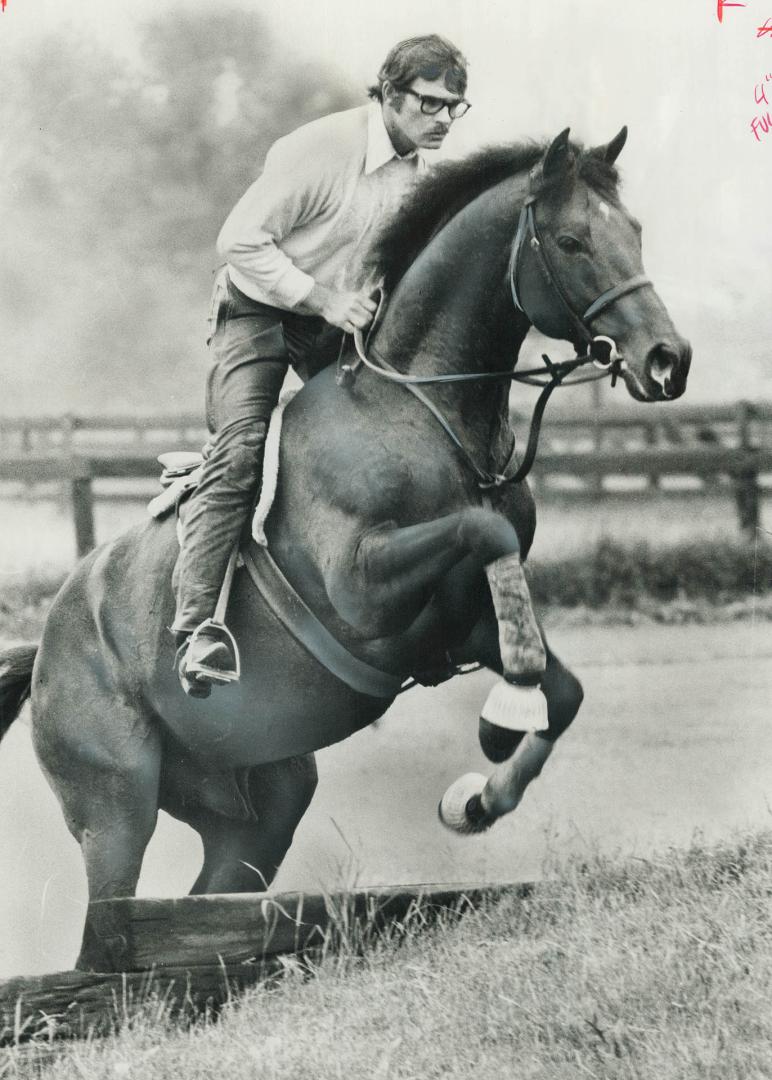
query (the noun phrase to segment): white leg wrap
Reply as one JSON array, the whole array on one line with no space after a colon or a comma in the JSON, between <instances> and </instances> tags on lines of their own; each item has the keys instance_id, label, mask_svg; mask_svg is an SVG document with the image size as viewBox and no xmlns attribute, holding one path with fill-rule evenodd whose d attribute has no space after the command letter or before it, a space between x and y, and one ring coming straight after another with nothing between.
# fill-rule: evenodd
<instances>
[{"instance_id":1,"label":"white leg wrap","mask_svg":"<svg viewBox=\"0 0 772 1080\"><path fill-rule=\"evenodd\" d=\"M499 679L492 688L481 711L481 717L490 723L509 730L521 732L542 731L548 729L548 710L547 701L541 689L536 686L521 686Z\"/></svg>"},{"instance_id":2,"label":"white leg wrap","mask_svg":"<svg viewBox=\"0 0 772 1080\"><path fill-rule=\"evenodd\" d=\"M486 571L499 628L499 642L503 668L505 676L532 676L542 674L546 665L546 655L531 602L528 588L519 554L515 553L501 558L488 565Z\"/></svg>"},{"instance_id":3,"label":"white leg wrap","mask_svg":"<svg viewBox=\"0 0 772 1080\"><path fill-rule=\"evenodd\" d=\"M519 803L529 783L540 774L542 768L552 751L554 744L541 736L530 732L523 739L512 757L498 767L489 779L481 795L482 806L488 815L498 817L514 810Z\"/></svg>"}]
</instances>

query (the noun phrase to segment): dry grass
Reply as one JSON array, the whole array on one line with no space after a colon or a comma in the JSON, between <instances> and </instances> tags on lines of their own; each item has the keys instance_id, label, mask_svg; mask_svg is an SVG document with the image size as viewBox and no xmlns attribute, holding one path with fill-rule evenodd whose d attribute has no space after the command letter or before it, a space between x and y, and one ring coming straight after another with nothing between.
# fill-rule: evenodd
<instances>
[{"instance_id":1,"label":"dry grass","mask_svg":"<svg viewBox=\"0 0 772 1080\"><path fill-rule=\"evenodd\" d=\"M463 919L461 923L407 934L401 943L380 940L360 956L354 948L323 957L310 975L291 962L277 984L251 992L229 1006L219 1023L209 1020L184 1030L146 1011L109 1039L63 1046L52 1061L8 1051L0 1072L3 1077L175 1080L368 1077L422 1078L517 1077L521 1080L574 1080L585 1076L615 1080L759 1080L772 1076L772 926L769 919L772 834L760 834L715 847L700 846L648 860L623 861L600 858L551 868L549 880L525 900L505 901Z\"/></svg>"}]
</instances>

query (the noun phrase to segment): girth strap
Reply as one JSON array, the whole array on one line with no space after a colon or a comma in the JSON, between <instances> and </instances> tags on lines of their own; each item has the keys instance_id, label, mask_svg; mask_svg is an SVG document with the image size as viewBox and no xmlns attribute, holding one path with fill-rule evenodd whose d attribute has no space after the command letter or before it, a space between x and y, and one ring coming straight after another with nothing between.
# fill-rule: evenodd
<instances>
[{"instance_id":1,"label":"girth strap","mask_svg":"<svg viewBox=\"0 0 772 1080\"><path fill-rule=\"evenodd\" d=\"M292 636L324 667L358 693L377 698L392 699L399 693L403 682L401 677L384 672L353 656L327 629L310 609L286 578L265 547L253 544L245 547L241 554L250 577L270 608Z\"/></svg>"}]
</instances>

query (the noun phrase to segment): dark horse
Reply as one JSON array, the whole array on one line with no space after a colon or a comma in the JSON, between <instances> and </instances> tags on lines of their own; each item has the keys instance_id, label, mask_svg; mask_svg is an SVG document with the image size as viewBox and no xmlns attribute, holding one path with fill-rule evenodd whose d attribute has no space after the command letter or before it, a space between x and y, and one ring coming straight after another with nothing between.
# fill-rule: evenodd
<instances>
[{"instance_id":1,"label":"dark horse","mask_svg":"<svg viewBox=\"0 0 772 1080\"><path fill-rule=\"evenodd\" d=\"M85 859L91 899L133 894L159 807L192 826L202 837L205 858L194 893L248 891L274 877L315 789L314 752L373 722L389 708L401 680L416 672L475 661L501 672L500 628L484 568L530 550L535 524L534 504L526 482L482 488L479 473L497 474L513 467L507 380L439 383L424 391L445 417L463 452L422 401L399 385L364 370L350 386L338 386L333 367L309 380L285 411L278 490L267 528L273 558L317 618L349 655L384 674L379 688L356 688L323 665L291 632L241 569L236 576L227 619L242 649L242 679L201 701L182 695L173 666L171 574L178 554L174 520L149 521L94 551L77 566L53 602L40 645L9 650L0 682L0 730L5 731L31 691L34 747ZM639 226L619 201L615 163L625 131L607 145L583 152L563 133L548 147L520 146L491 150L439 169L382 237L377 256L390 301L366 349L380 367L410 375L511 371L530 325L580 346L598 334L615 343L626 388L637 401L673 400L684 391L691 353L642 270ZM547 663L540 682L547 701L549 729L524 735L481 722L481 746L498 767L483 791L467 783L445 803L445 822L461 831L484 827L513 806L581 705L581 686L544 643Z\"/></svg>"}]
</instances>

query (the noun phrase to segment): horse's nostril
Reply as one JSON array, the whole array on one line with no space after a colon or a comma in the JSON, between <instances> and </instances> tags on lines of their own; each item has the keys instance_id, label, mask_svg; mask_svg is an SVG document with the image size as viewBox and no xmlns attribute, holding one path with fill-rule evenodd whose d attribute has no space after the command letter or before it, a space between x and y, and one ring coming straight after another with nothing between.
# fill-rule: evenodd
<instances>
[{"instance_id":1,"label":"horse's nostril","mask_svg":"<svg viewBox=\"0 0 772 1080\"><path fill-rule=\"evenodd\" d=\"M671 346L663 343L655 347L651 352L649 358L649 371L652 378L662 389L664 396L669 397L673 392L673 378L677 370L679 359L679 352Z\"/></svg>"},{"instance_id":2,"label":"horse's nostril","mask_svg":"<svg viewBox=\"0 0 772 1080\"><path fill-rule=\"evenodd\" d=\"M651 362L651 371L660 373L672 370L678 359L678 354L676 350L666 345L659 345L653 351Z\"/></svg>"}]
</instances>

